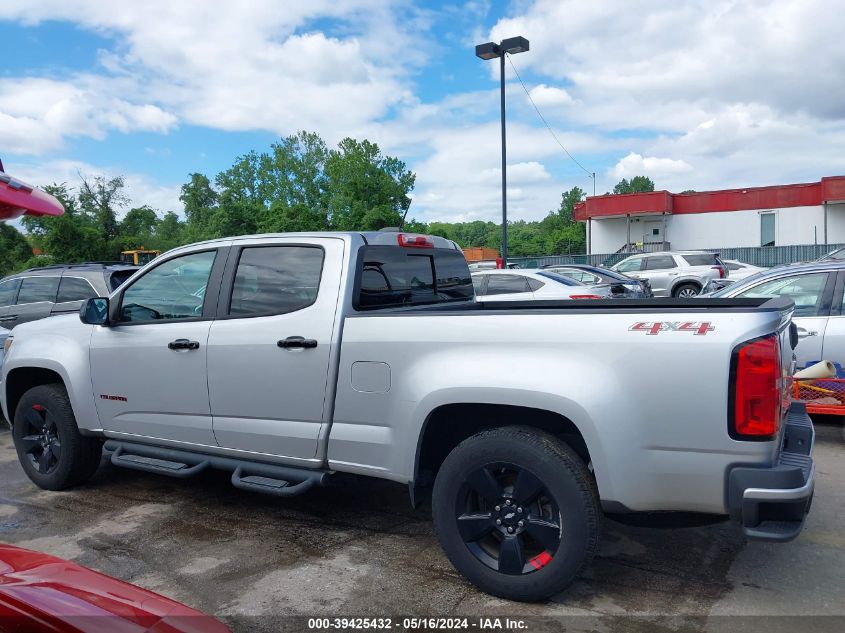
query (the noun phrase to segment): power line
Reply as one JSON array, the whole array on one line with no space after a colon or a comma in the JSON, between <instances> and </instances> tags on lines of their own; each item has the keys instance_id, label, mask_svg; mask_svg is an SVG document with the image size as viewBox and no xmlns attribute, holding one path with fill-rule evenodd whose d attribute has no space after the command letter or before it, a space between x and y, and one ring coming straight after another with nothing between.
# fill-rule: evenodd
<instances>
[{"instance_id":1,"label":"power line","mask_svg":"<svg viewBox=\"0 0 845 633\"><path fill-rule=\"evenodd\" d=\"M587 173L589 177L594 179L594 173L585 167L568 151L558 138L553 129L543 116L533 99L529 91L520 76L509 55L506 56L516 76L523 88L528 98L538 115L545 125L554 139L568 157L586 173Z\"/></svg>"}]
</instances>

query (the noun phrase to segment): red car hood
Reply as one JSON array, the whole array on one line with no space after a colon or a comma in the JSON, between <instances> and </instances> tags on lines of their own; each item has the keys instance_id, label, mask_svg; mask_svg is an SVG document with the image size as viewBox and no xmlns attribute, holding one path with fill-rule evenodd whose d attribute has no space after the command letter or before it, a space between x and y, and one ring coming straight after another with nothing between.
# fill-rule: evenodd
<instances>
[{"instance_id":1,"label":"red car hood","mask_svg":"<svg viewBox=\"0 0 845 633\"><path fill-rule=\"evenodd\" d=\"M168 598L64 560L45 554L0 544L0 631L27 633L55 632L152 633L230 633L227 627L213 618Z\"/></svg>"},{"instance_id":2,"label":"red car hood","mask_svg":"<svg viewBox=\"0 0 845 633\"><path fill-rule=\"evenodd\" d=\"M64 214L64 208L56 198L44 192L18 180L4 172L0 162L0 221L15 218L25 214L41 216L58 216Z\"/></svg>"}]
</instances>

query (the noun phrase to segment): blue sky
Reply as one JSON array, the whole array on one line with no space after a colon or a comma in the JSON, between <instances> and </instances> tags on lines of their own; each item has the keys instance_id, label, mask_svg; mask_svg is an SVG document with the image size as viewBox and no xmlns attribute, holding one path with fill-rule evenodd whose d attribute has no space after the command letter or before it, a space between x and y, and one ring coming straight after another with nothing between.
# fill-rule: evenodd
<instances>
[{"instance_id":1,"label":"blue sky","mask_svg":"<svg viewBox=\"0 0 845 633\"><path fill-rule=\"evenodd\" d=\"M845 18L823 0L777 0L664 2L655 0L581 2L566 0L449 2L397 0L236 1L164 0L130 3L99 0L6 0L0 9L0 154L9 172L37 184L77 181L77 173L125 176L133 203L179 212L179 187L194 170L213 176L250 149L265 150L276 138L304 129L318 132L332 145L345 136L374 139L388 153L401 157L418 175L411 215L423 220L497 219L499 208L498 64L475 59L474 44L522 34L531 41L531 51L512 58L534 99L560 140L596 178L600 194L620 179L644 173L666 190L707 189L807 181L844 173L845 49L827 43L840 41ZM521 86L508 70L509 201L512 219L538 219L557 206L562 192L576 185L592 193L592 179L563 153L532 108Z\"/></svg>"}]
</instances>

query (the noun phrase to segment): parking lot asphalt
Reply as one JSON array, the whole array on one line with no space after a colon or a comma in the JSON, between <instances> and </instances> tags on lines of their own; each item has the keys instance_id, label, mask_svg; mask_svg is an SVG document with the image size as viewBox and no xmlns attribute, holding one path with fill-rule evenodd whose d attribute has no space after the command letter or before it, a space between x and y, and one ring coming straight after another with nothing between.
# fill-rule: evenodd
<instances>
[{"instance_id":1,"label":"parking lot asphalt","mask_svg":"<svg viewBox=\"0 0 845 633\"><path fill-rule=\"evenodd\" d=\"M590 570L569 589L544 604L520 604L497 599L481 593L461 578L445 558L433 533L428 505L412 511L405 487L375 480L362 480L355 486L320 489L287 501L236 490L223 473L209 473L187 481L114 468L105 460L91 482L74 490L57 493L38 490L22 473L5 423L0 438L0 541L54 554L168 596L220 618L235 630L281 630L295 616L491 616L528 618L529 630L554 629L613 631L721 631L753 628L768 631L845 631L845 447L837 424L817 423L817 484L813 508L802 536L790 544L747 543L735 526L727 522L667 529L652 520L636 527L606 519L600 552Z\"/></svg>"}]
</instances>

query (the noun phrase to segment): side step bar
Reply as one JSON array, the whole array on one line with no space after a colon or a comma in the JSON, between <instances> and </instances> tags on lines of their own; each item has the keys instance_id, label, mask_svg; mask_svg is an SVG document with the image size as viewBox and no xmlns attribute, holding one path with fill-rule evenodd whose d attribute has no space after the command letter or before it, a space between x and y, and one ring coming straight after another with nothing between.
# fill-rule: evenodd
<instances>
[{"instance_id":1,"label":"side step bar","mask_svg":"<svg viewBox=\"0 0 845 633\"><path fill-rule=\"evenodd\" d=\"M232 458L115 440L107 440L104 446L106 450L113 451L110 462L115 466L181 478L187 478L210 468L232 472L231 482L238 489L263 493L283 497L289 497L301 494L315 486L323 486L327 484L333 473L325 470L313 470L266 463L259 463Z\"/></svg>"}]
</instances>

